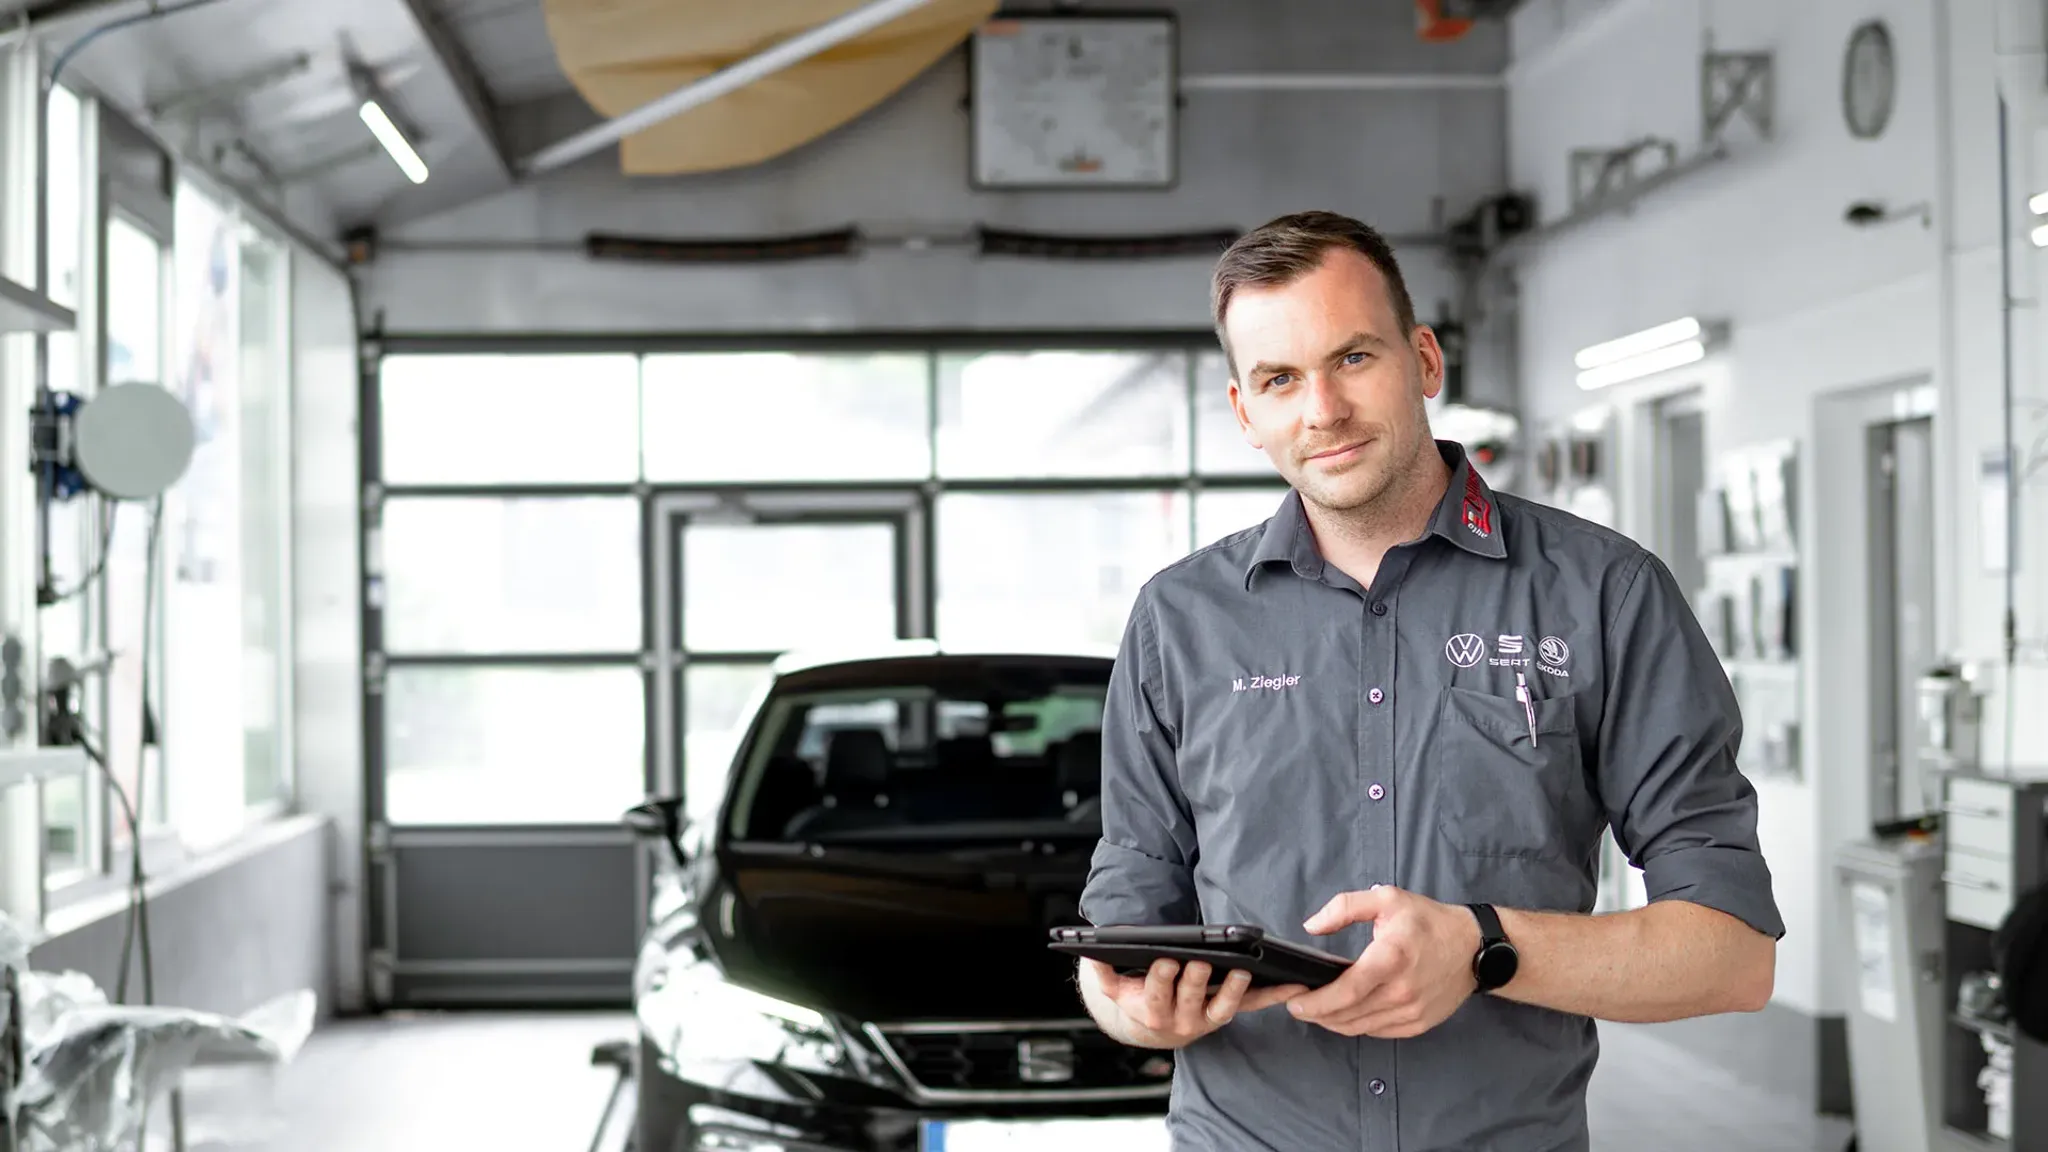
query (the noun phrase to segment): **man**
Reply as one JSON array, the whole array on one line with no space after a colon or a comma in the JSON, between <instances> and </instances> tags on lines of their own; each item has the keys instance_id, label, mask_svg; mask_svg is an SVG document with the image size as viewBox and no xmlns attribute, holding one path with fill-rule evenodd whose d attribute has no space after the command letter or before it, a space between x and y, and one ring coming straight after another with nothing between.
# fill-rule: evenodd
<instances>
[{"instance_id":1,"label":"man","mask_svg":"<svg viewBox=\"0 0 2048 1152\"><path fill-rule=\"evenodd\" d=\"M1393 253L1371 228L1332 213L1305 213L1275 220L1237 241L1216 266L1212 302L1239 424L1293 486L1274 518L1176 562L1145 585L1128 624L1105 711L1101 838L1081 907L1092 924L1247 923L1357 960L1324 988L1247 991L1239 973L1212 995L1205 964L1129 977L1083 960L1078 981L1089 1012L1107 1033L1131 1045L1179 1050L1169 1121L1176 1150L1311 1152L1561 1152L1588 1149L1584 1094L1598 1056L1595 1020L1654 1021L1762 1008L1771 996L1780 919L1756 836L1756 795L1735 764L1742 726L1729 684L1667 567L1631 541L1565 513L1492 492L1455 444L1433 439L1424 402L1442 387L1443 351L1414 314ZM1646 878L1648 907L1592 917L1601 836L1607 827Z\"/></svg>"}]
</instances>

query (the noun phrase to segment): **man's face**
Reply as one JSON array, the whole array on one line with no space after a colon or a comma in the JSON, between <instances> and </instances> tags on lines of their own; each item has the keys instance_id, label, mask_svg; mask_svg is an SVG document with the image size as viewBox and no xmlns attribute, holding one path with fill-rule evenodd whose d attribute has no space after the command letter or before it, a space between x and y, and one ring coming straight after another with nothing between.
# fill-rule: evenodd
<instances>
[{"instance_id":1,"label":"man's face","mask_svg":"<svg viewBox=\"0 0 2048 1152\"><path fill-rule=\"evenodd\" d=\"M1223 320L1235 368L1230 397L1248 443L1264 451L1305 500L1337 512L1367 507L1394 486L1425 450L1434 450L1424 401L1441 390L1443 357L1433 333L1419 325L1412 335L1402 333L1383 275L1365 256L1348 250L1331 251L1319 267L1285 286L1238 289Z\"/></svg>"}]
</instances>

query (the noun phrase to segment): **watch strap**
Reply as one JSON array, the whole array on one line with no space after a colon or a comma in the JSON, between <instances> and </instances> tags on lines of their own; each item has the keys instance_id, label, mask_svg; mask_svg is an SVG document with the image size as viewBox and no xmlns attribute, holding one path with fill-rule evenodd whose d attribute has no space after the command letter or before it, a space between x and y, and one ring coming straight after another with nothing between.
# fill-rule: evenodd
<instances>
[{"instance_id":1,"label":"watch strap","mask_svg":"<svg viewBox=\"0 0 2048 1152\"><path fill-rule=\"evenodd\" d=\"M1478 921L1482 935L1481 948L1492 943L1506 941L1505 931L1496 911L1491 904L1475 903L1467 905Z\"/></svg>"}]
</instances>

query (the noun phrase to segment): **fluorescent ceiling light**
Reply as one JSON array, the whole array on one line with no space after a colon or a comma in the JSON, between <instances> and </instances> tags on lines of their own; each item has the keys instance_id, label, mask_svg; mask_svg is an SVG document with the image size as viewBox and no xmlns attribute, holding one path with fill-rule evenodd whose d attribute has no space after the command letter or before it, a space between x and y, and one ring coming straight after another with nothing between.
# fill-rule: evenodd
<instances>
[{"instance_id":1,"label":"fluorescent ceiling light","mask_svg":"<svg viewBox=\"0 0 2048 1152\"><path fill-rule=\"evenodd\" d=\"M1629 358L1605 362L1580 372L1577 377L1579 388L1592 390L1640 378L1698 362L1704 358L1706 350L1703 340L1691 339L1657 348Z\"/></svg>"},{"instance_id":2,"label":"fluorescent ceiling light","mask_svg":"<svg viewBox=\"0 0 2048 1152\"><path fill-rule=\"evenodd\" d=\"M360 109L361 118L406 176L415 184L421 184L428 179L427 167L412 146L375 99L364 101Z\"/></svg>"},{"instance_id":3,"label":"fluorescent ceiling light","mask_svg":"<svg viewBox=\"0 0 2048 1152\"><path fill-rule=\"evenodd\" d=\"M2030 198L2028 205L2031 212L2036 215L2048 214L2048 191L2036 194Z\"/></svg>"},{"instance_id":4,"label":"fluorescent ceiling light","mask_svg":"<svg viewBox=\"0 0 2048 1152\"><path fill-rule=\"evenodd\" d=\"M1687 317L1579 350L1575 358L1576 366L1582 370L1594 369L1685 342L1701 340L1704 326L1695 318Z\"/></svg>"},{"instance_id":5,"label":"fluorescent ceiling light","mask_svg":"<svg viewBox=\"0 0 2048 1152\"><path fill-rule=\"evenodd\" d=\"M2044 224L2033 229L2030 235L2033 244L2038 247L2048 247L2048 224Z\"/></svg>"}]
</instances>

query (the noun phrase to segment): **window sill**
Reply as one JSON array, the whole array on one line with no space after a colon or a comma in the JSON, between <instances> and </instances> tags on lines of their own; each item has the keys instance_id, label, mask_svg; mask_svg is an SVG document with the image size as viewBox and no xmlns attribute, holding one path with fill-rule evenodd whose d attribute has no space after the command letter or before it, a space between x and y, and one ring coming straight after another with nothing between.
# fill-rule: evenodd
<instances>
[{"instance_id":1,"label":"window sill","mask_svg":"<svg viewBox=\"0 0 2048 1152\"><path fill-rule=\"evenodd\" d=\"M251 824L233 839L204 853L188 853L169 830L145 835L144 862L149 871L144 890L150 901L328 822L321 814L280 815ZM114 873L80 880L50 893L42 933L44 937L65 935L101 921L126 914L130 901L127 856L117 853Z\"/></svg>"}]
</instances>

